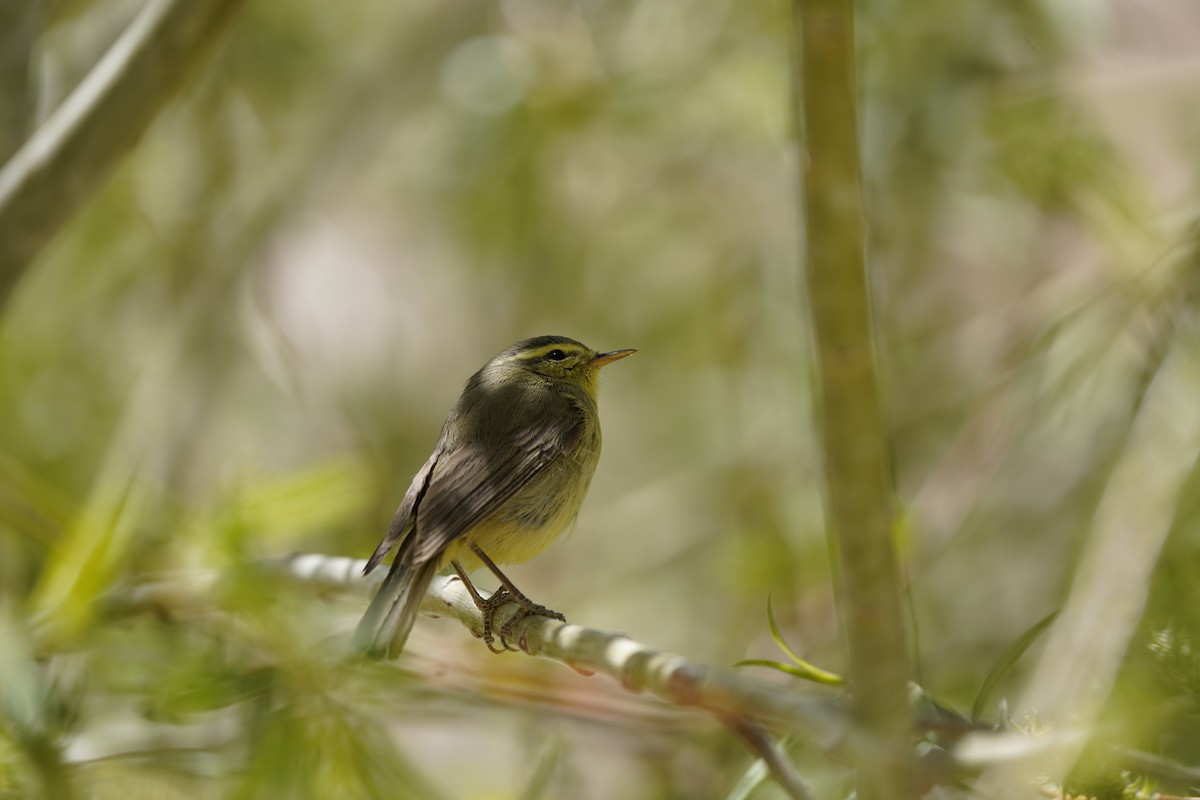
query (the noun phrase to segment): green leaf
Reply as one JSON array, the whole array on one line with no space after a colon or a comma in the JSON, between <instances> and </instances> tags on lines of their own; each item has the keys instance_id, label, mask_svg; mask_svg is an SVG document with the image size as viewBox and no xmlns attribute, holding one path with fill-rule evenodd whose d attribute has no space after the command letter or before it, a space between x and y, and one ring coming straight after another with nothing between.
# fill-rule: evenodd
<instances>
[{"instance_id":1,"label":"green leaf","mask_svg":"<svg viewBox=\"0 0 1200 800\"><path fill-rule=\"evenodd\" d=\"M1016 663L1057 617L1060 612L1054 611L1033 625L1008 647L984 679L972 707L971 718L973 723L978 722L993 689L1011 670Z\"/></svg>"},{"instance_id":2,"label":"green leaf","mask_svg":"<svg viewBox=\"0 0 1200 800\"><path fill-rule=\"evenodd\" d=\"M789 674L829 686L838 686L845 685L846 681L842 676L821 669L804 660L796 653L792 649L785 640L774 615L770 595L768 595L767 604L767 611L769 627L772 638L776 644L794 663L795 667L783 664L776 667ZM779 662L763 661L741 661L738 665L770 666Z\"/></svg>"},{"instance_id":3,"label":"green leaf","mask_svg":"<svg viewBox=\"0 0 1200 800\"><path fill-rule=\"evenodd\" d=\"M830 686L842 686L846 684L846 680L841 676L821 669L801 660L795 665L782 662L760 659L749 659L737 662L734 666L761 666L777 670L796 677Z\"/></svg>"}]
</instances>

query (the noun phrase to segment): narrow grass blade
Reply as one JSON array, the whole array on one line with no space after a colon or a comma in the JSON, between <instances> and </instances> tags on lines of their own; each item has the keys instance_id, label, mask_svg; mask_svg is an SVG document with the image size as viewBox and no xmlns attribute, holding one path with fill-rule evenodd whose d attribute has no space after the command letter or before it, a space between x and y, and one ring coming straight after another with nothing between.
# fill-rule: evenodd
<instances>
[{"instance_id":1,"label":"narrow grass blade","mask_svg":"<svg viewBox=\"0 0 1200 800\"><path fill-rule=\"evenodd\" d=\"M1054 611L1033 625L1009 646L989 672L982 683L972 707L971 716L972 723L977 723L995 686L1007 675L1028 649L1056 619L1060 612Z\"/></svg>"}]
</instances>

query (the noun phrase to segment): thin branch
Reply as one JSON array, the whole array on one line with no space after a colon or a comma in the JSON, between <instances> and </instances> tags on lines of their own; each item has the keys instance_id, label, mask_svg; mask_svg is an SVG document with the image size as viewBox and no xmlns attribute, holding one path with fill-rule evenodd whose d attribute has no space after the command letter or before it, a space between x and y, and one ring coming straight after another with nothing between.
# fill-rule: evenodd
<instances>
[{"instance_id":1,"label":"thin branch","mask_svg":"<svg viewBox=\"0 0 1200 800\"><path fill-rule=\"evenodd\" d=\"M743 718L729 718L722 721L745 744L748 749L759 757L779 786L792 800L813 800L813 796L807 786L783 751L763 728Z\"/></svg>"},{"instance_id":2,"label":"thin branch","mask_svg":"<svg viewBox=\"0 0 1200 800\"><path fill-rule=\"evenodd\" d=\"M520 645L527 654L558 661L586 675L601 673L613 678L629 691L650 693L676 706L698 707L725 717L757 719L785 729L817 734L817 745L827 750L840 743L847 732L847 716L833 700L804 696L800 692L645 646L622 634L596 630L540 616L529 616L515 625L509 641ZM214 589L222 579L220 572L187 570L108 595L103 613L111 618L157 609L168 615L187 614L211 605ZM382 582L382 569L362 577L365 560L318 554L296 554L262 564L265 570L320 592L369 594ZM439 576L433 580L422 605L422 612L432 617L454 617L477 637L482 635L483 618L457 577ZM512 602L501 605L495 614L495 626L503 626L519 609Z\"/></svg>"},{"instance_id":3,"label":"thin branch","mask_svg":"<svg viewBox=\"0 0 1200 800\"><path fill-rule=\"evenodd\" d=\"M46 120L0 171L0 308L26 268L73 214L97 191L114 166L130 151L161 109L176 95L229 25L244 0L151 0L70 96Z\"/></svg>"},{"instance_id":4,"label":"thin branch","mask_svg":"<svg viewBox=\"0 0 1200 800\"><path fill-rule=\"evenodd\" d=\"M667 652L658 651L621 634L592 629L539 616L529 616L515 625L510 641L519 644L526 653L558 661L586 674L600 673L613 678L629 691L650 693L674 705L701 708L724 717L739 717L760 720L782 728L818 735L818 747L831 748L847 733L845 714L833 703ZM359 590L374 587L382 578L377 571L364 579L361 575L363 560L309 554L292 556L274 563L277 569L300 582L326 589ZM456 577L438 577L432 583L421 609L429 615L454 617L479 637L484 621L465 588ZM495 626L503 626L519 609L514 603L506 603L496 611Z\"/></svg>"}]
</instances>

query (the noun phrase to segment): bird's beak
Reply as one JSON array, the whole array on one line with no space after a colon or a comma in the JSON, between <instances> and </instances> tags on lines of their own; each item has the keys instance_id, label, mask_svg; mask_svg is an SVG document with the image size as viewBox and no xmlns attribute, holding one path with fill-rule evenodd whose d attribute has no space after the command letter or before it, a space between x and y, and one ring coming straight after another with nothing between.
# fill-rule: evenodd
<instances>
[{"instance_id":1,"label":"bird's beak","mask_svg":"<svg viewBox=\"0 0 1200 800\"><path fill-rule=\"evenodd\" d=\"M623 349L604 353L598 354L591 359L591 364L596 367L601 367L631 355L637 352L635 349Z\"/></svg>"}]
</instances>

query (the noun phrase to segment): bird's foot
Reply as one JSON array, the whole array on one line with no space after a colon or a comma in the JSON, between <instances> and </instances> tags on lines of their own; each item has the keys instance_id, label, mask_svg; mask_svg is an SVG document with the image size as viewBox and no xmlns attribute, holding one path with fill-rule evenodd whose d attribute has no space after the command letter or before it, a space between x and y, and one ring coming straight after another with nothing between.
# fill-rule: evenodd
<instances>
[{"instance_id":1,"label":"bird's foot","mask_svg":"<svg viewBox=\"0 0 1200 800\"><path fill-rule=\"evenodd\" d=\"M531 601L522 594L513 594L507 588L501 587L488 598L483 600L480 609L483 619L483 640L491 651L496 654L524 649L510 645L509 639L516 625L530 615L544 616L566 622L563 614ZM516 612L496 631L494 621L495 612L500 606L511 601L518 606ZM495 646L498 632L500 647Z\"/></svg>"},{"instance_id":2,"label":"bird's foot","mask_svg":"<svg viewBox=\"0 0 1200 800\"><path fill-rule=\"evenodd\" d=\"M511 625L511 621L505 623L500 632L500 648L495 647L494 624L494 618L496 610L511 598L507 589L501 587L487 599L476 597L476 603L482 616L483 623L482 638L491 652L498 654L517 649L509 646L505 636Z\"/></svg>"},{"instance_id":3,"label":"bird's foot","mask_svg":"<svg viewBox=\"0 0 1200 800\"><path fill-rule=\"evenodd\" d=\"M518 605L518 610L500 629L500 639L506 648L508 647L507 639L511 634L516 625L530 615L544 616L566 622L565 616L561 613L532 602L523 596L519 599L512 598ZM509 648L512 649L525 649L523 638L520 648Z\"/></svg>"}]
</instances>

